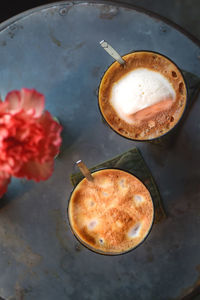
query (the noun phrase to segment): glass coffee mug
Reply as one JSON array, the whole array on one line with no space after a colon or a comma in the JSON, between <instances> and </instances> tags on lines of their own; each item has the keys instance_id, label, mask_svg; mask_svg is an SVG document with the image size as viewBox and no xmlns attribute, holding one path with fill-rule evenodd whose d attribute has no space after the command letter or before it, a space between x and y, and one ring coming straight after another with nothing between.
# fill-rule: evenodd
<instances>
[{"instance_id":1,"label":"glass coffee mug","mask_svg":"<svg viewBox=\"0 0 200 300\"><path fill-rule=\"evenodd\" d=\"M124 64L120 64L116 61L109 67L103 76L99 86L98 101L101 114L109 126L116 132L122 136L130 139L139 141L159 138L173 129L181 118L186 107L187 93L186 83L180 70L175 63L165 56L153 51L136 51L123 56Z\"/></svg>"},{"instance_id":2,"label":"glass coffee mug","mask_svg":"<svg viewBox=\"0 0 200 300\"><path fill-rule=\"evenodd\" d=\"M146 238L151 230L154 218L154 208L152 199L148 190L141 181L129 172L119 169L103 169L92 172L93 182L89 181L85 178L75 187L71 194L68 206L68 216L70 225L72 232L78 240L80 242L89 249L99 254L112 255L124 254L138 247Z\"/></svg>"}]
</instances>

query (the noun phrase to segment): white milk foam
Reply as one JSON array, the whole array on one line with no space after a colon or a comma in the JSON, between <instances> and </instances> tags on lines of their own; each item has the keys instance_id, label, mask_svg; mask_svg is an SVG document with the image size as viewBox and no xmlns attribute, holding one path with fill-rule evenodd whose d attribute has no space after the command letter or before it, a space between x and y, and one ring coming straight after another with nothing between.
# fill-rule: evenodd
<instances>
[{"instance_id":1,"label":"white milk foam","mask_svg":"<svg viewBox=\"0 0 200 300\"><path fill-rule=\"evenodd\" d=\"M176 93L168 79L164 77L161 73L144 68L137 68L124 76L119 81L115 83L112 89L111 98L111 103L114 108L120 117L127 122L131 123L129 116L141 110L159 102L163 100L171 99L174 100Z\"/></svg>"}]
</instances>

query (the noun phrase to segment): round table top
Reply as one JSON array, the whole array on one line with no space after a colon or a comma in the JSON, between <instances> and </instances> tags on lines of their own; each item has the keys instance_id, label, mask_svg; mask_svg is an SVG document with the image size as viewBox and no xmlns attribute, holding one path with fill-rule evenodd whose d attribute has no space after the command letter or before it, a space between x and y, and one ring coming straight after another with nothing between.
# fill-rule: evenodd
<instances>
[{"instance_id":1,"label":"round table top","mask_svg":"<svg viewBox=\"0 0 200 300\"><path fill-rule=\"evenodd\" d=\"M47 109L61 121L63 128L63 143L60 156L56 159L54 173L50 179L40 183L14 179L1 201L0 220L0 296L6 299L51 300L60 299L92 299L127 299L179 299L200 283L200 240L199 236L200 216L200 120L200 101L194 102L173 142L166 146L145 142L133 142L118 135L103 123L98 109L97 98L98 85L105 70L112 63L112 59L98 44L103 39L107 40L121 55L136 50L152 50L162 53L170 58L182 69L200 78L200 46L173 25L143 11L113 3L79 2L60 2L39 7L21 14L5 22L0 25L0 92L3 100L9 91L23 87L34 88L45 95ZM81 158L89 167L98 164L134 147L140 149L158 185L168 218L162 222L154 225L151 233L146 241L138 248L127 254L113 257L98 255L81 246L70 231L66 212L68 201L72 188L69 177L74 170L74 162Z\"/></svg>"}]
</instances>

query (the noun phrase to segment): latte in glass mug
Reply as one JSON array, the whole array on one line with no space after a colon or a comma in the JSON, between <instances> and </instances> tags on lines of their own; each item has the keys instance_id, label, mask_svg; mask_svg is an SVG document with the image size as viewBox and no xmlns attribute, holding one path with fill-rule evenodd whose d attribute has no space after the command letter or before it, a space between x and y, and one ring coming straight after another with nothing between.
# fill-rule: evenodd
<instances>
[{"instance_id":1,"label":"latte in glass mug","mask_svg":"<svg viewBox=\"0 0 200 300\"><path fill-rule=\"evenodd\" d=\"M70 226L74 234L79 241L89 249L101 254L112 255L125 253L133 249L142 243L149 233L152 226L154 215L154 209L152 199L148 190L140 180L128 172L118 169L103 169L92 173L93 178L93 182L89 181L85 178L76 186L71 195L68 208L68 214Z\"/></svg>"},{"instance_id":2,"label":"latte in glass mug","mask_svg":"<svg viewBox=\"0 0 200 300\"><path fill-rule=\"evenodd\" d=\"M171 130L178 122L183 114L186 105L187 91L185 82L181 72L173 62L163 55L149 51L138 51L122 56L126 64L122 65L115 61L106 71L101 81L99 89L99 108L104 118L113 130L125 137L135 140L148 140L160 137Z\"/></svg>"}]
</instances>

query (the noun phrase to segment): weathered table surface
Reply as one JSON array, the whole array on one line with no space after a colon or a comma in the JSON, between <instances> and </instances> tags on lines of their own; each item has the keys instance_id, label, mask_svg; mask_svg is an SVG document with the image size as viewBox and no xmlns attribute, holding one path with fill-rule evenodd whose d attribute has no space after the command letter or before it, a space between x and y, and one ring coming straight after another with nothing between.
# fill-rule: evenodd
<instances>
[{"instance_id":1,"label":"weathered table surface","mask_svg":"<svg viewBox=\"0 0 200 300\"><path fill-rule=\"evenodd\" d=\"M51 4L25 12L5 22L0 25L0 92L3 100L8 91L24 87L35 88L46 95L46 108L54 115L58 117L64 127L62 153L56 161L54 174L48 181L39 183L17 180L13 180L6 195L1 199L0 222L0 296L5 299L52 300L75 299L79 300L142 299L178 299L197 286L200 282L200 123L200 102L195 101L176 138L170 145L161 145L132 142L116 134L102 122L97 103L97 90L100 79L107 66L113 61L98 44L103 39L109 41L121 54L140 49L154 50L163 53L175 61L179 67L200 77L200 47L183 33L170 24L144 12L114 4L78 2L66 2ZM168 217L165 221L153 226L152 232L144 244L126 255L112 257L102 256L91 252L79 244L69 229L66 212L68 200L72 187L68 177L74 170L74 162L81 158L90 166L97 164L133 147L137 146L141 151L153 174L160 190Z\"/></svg>"}]
</instances>

